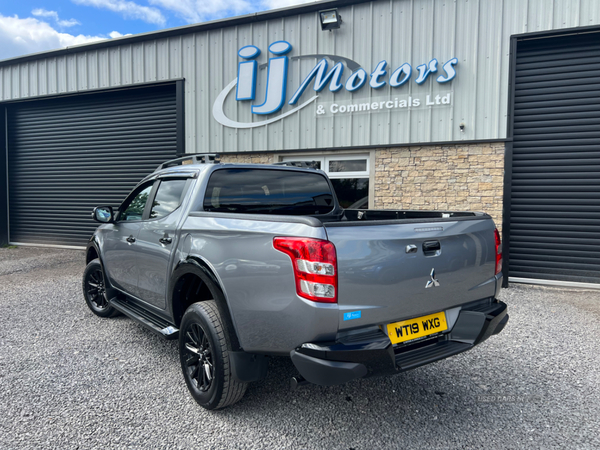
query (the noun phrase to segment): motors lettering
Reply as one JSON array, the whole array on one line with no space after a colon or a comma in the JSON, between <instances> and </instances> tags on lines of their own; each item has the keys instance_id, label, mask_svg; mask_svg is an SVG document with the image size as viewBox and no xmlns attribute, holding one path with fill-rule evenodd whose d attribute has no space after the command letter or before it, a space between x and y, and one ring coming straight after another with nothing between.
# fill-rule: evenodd
<instances>
[{"instance_id":1,"label":"motors lettering","mask_svg":"<svg viewBox=\"0 0 600 450\"><path fill-rule=\"evenodd\" d=\"M403 337L418 334L422 331L429 331L434 332L436 329L441 328L441 323L438 317L426 320L422 320L420 324L416 322L398 327L395 327L395 331L398 337Z\"/></svg>"}]
</instances>

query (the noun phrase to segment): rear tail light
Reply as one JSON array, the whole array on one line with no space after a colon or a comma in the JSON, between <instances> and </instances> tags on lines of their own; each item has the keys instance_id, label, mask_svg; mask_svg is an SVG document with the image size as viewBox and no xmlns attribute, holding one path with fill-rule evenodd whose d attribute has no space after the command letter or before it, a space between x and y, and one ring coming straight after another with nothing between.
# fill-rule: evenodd
<instances>
[{"instance_id":1,"label":"rear tail light","mask_svg":"<svg viewBox=\"0 0 600 450\"><path fill-rule=\"evenodd\" d=\"M312 301L328 303L337 303L337 259L335 247L330 241L316 239L288 237L275 237L273 243L274 248L290 256L294 270L297 295Z\"/></svg>"},{"instance_id":2,"label":"rear tail light","mask_svg":"<svg viewBox=\"0 0 600 450\"><path fill-rule=\"evenodd\" d=\"M495 236L495 275L499 274L502 270L502 250L501 239L497 227L494 232Z\"/></svg>"}]
</instances>

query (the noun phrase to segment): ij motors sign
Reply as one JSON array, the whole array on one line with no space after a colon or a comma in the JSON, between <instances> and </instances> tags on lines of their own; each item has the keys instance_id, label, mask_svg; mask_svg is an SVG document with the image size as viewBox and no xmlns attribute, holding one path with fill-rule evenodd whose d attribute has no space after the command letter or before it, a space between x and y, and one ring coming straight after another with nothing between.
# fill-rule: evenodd
<instances>
[{"instance_id":1,"label":"ij motors sign","mask_svg":"<svg viewBox=\"0 0 600 450\"><path fill-rule=\"evenodd\" d=\"M404 94L401 88L413 80L417 85L421 85L431 78L441 84L447 83L456 77L457 57L440 64L436 59L417 66L415 71L409 63L405 63L396 68L388 67L388 62L382 59L370 73L353 60L334 55L311 55L297 56L291 59L320 59L292 94L288 98L288 68L290 60L288 56L292 49L292 45L285 41L276 41L269 46L269 51L272 55L263 66L267 66L267 80L264 99L256 99L259 70L259 65L257 59L262 52L258 47L251 45L241 48L238 52L240 59L237 77L233 80L221 91L213 105L213 117L224 126L235 128L251 128L258 127L281 120L313 104L316 116L362 113L447 105L452 102L452 91L437 95L427 94L421 96ZM369 99L352 101L347 99L320 104L316 101L319 97L318 93L328 86L329 90L334 93L345 91L352 93L367 89L379 90L388 85L392 88L391 95L383 96L371 95ZM226 99L235 88L235 101L245 104L255 116L271 116L262 120L244 123L233 120L226 115L224 109ZM315 92L312 96L306 92L311 84ZM282 111L286 103L292 108ZM330 70L328 60L335 63Z\"/></svg>"}]
</instances>

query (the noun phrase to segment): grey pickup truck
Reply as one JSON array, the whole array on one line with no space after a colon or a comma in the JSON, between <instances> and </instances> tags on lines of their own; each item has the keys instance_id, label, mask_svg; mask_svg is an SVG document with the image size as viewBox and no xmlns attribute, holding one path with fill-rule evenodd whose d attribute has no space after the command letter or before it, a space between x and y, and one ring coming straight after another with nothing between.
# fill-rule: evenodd
<instances>
[{"instance_id":1,"label":"grey pickup truck","mask_svg":"<svg viewBox=\"0 0 600 450\"><path fill-rule=\"evenodd\" d=\"M123 313L166 339L177 339L184 379L194 399L206 409L222 408L241 400L248 383L266 376L269 356L289 356L298 372L291 380L292 386L309 382L320 385L341 384L357 378L406 371L468 350L505 328L508 318L506 305L497 299L501 284L502 255L499 235L489 215L475 212L341 209L330 181L321 170L285 165L218 164L207 155L195 155L167 162L141 181L116 211L106 205L95 208L92 217L102 224L88 242L82 292L90 309L101 318Z\"/></svg>"}]
</instances>

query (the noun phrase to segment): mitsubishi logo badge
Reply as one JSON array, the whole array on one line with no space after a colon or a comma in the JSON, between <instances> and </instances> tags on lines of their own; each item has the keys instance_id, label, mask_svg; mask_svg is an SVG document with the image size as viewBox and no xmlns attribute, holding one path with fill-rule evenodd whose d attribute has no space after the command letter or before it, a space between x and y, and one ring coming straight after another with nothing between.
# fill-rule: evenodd
<instances>
[{"instance_id":1,"label":"mitsubishi logo badge","mask_svg":"<svg viewBox=\"0 0 600 450\"><path fill-rule=\"evenodd\" d=\"M425 288L437 287L441 286L440 285L439 281L435 278L435 270L433 267L430 274L430 278L432 278L428 281L427 282Z\"/></svg>"}]
</instances>

